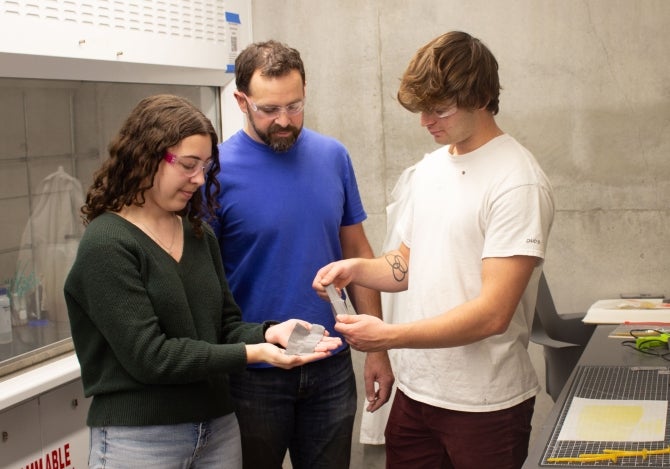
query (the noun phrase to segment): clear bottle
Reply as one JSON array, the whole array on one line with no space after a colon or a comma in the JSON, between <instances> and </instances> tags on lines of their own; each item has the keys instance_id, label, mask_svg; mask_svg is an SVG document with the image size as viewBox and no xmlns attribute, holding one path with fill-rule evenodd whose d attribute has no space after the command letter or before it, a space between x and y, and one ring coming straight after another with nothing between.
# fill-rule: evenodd
<instances>
[{"instance_id":1,"label":"clear bottle","mask_svg":"<svg viewBox=\"0 0 670 469\"><path fill-rule=\"evenodd\" d=\"M6 344L11 343L13 339L12 332L12 323L10 301L6 287L0 287L0 344Z\"/></svg>"}]
</instances>

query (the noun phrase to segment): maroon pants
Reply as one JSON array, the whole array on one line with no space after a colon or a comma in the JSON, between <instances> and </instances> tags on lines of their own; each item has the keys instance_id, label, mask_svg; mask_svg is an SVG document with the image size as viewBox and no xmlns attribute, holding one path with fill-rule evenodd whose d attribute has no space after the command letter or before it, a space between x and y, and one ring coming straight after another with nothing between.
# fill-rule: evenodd
<instances>
[{"instance_id":1,"label":"maroon pants","mask_svg":"<svg viewBox=\"0 0 670 469\"><path fill-rule=\"evenodd\" d=\"M386 469L482 469L486 468L509 469L517 469L522 466L527 456L535 398L531 398L512 408L490 412L466 412L449 410L425 404L411 399L399 390L397 390L385 431L386 447Z\"/></svg>"}]
</instances>

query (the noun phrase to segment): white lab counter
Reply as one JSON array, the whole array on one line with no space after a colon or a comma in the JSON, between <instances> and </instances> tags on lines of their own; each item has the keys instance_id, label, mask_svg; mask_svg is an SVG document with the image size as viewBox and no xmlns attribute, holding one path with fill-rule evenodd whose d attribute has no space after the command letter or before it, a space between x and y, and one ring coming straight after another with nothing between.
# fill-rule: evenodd
<instances>
[{"instance_id":1,"label":"white lab counter","mask_svg":"<svg viewBox=\"0 0 670 469\"><path fill-rule=\"evenodd\" d=\"M37 365L33 368L25 371L20 371L0 381L0 412L25 401L29 400L56 388L80 378L80 370L78 361L73 351L61 357L57 357L48 362Z\"/></svg>"}]
</instances>

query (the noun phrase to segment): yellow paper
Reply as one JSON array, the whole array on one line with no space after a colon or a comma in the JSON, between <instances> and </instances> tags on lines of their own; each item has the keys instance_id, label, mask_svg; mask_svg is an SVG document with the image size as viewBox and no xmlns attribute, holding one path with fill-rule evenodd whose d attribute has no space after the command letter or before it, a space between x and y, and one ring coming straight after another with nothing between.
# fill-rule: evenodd
<instances>
[{"instance_id":1,"label":"yellow paper","mask_svg":"<svg viewBox=\"0 0 670 469\"><path fill-rule=\"evenodd\" d=\"M573 398L557 440L630 442L651 441L663 441L665 437L667 401L647 400L610 400Z\"/></svg>"}]
</instances>

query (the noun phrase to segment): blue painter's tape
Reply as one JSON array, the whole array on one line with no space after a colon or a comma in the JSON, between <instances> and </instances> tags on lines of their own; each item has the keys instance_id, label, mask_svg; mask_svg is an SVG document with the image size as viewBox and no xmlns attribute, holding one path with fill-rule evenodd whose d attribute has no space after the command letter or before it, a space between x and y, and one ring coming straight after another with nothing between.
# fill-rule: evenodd
<instances>
[{"instance_id":1,"label":"blue painter's tape","mask_svg":"<svg viewBox=\"0 0 670 469\"><path fill-rule=\"evenodd\" d=\"M239 13L225 12L225 18L227 22L232 23L241 24Z\"/></svg>"}]
</instances>

